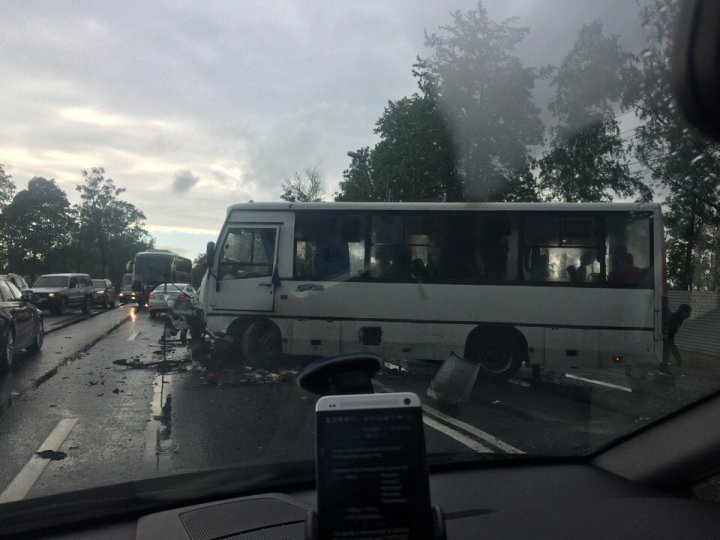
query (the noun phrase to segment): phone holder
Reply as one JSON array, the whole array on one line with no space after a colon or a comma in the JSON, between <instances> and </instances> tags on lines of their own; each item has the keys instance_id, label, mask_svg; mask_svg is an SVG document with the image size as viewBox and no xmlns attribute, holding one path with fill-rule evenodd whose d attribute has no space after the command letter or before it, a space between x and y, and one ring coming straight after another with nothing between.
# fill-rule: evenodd
<instances>
[{"instance_id":1,"label":"phone holder","mask_svg":"<svg viewBox=\"0 0 720 540\"><path fill-rule=\"evenodd\" d=\"M305 390L320 395L367 394L375 393L371 380L381 368L383 364L382 356L372 353L361 352L345 354L327 358L321 358L314 361L301 370L296 377L296 383ZM440 507L434 506L432 510L433 518L434 540L447 540L444 515ZM318 536L317 517L317 512L309 512L306 530L306 539L311 540L317 540Z\"/></svg>"},{"instance_id":2,"label":"phone holder","mask_svg":"<svg viewBox=\"0 0 720 540\"><path fill-rule=\"evenodd\" d=\"M372 379L382 366L382 358L374 353L352 353L315 360L300 371L296 377L297 384L302 388L310 392L321 395L364 394L374 393Z\"/></svg>"},{"instance_id":3,"label":"phone holder","mask_svg":"<svg viewBox=\"0 0 720 540\"><path fill-rule=\"evenodd\" d=\"M433 521L433 526L434 530L432 540L447 540L447 535L446 531L444 514L441 508L437 506L432 507ZM308 512L308 520L306 524L306 540L318 540L318 525L317 521L318 517L316 512Z\"/></svg>"}]
</instances>

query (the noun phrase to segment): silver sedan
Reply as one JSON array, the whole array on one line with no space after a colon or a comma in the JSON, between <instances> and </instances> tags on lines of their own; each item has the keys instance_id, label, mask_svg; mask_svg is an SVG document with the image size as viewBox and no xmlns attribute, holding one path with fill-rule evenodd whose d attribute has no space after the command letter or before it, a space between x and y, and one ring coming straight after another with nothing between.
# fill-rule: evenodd
<instances>
[{"instance_id":1,"label":"silver sedan","mask_svg":"<svg viewBox=\"0 0 720 540\"><path fill-rule=\"evenodd\" d=\"M149 300L149 312L151 317L155 317L158 312L171 310L176 301L187 299L193 300L197 296L197 291L189 283L166 283L158 286L150 293Z\"/></svg>"}]
</instances>

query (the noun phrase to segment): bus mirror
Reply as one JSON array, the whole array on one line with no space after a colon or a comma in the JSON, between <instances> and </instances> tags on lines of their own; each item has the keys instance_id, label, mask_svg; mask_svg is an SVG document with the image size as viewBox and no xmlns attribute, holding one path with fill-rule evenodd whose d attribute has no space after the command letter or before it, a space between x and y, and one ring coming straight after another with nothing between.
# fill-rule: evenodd
<instances>
[{"instance_id":1,"label":"bus mirror","mask_svg":"<svg viewBox=\"0 0 720 540\"><path fill-rule=\"evenodd\" d=\"M211 267L215 254L215 243L211 241L207 243L206 250L206 266Z\"/></svg>"},{"instance_id":2,"label":"bus mirror","mask_svg":"<svg viewBox=\"0 0 720 540\"><path fill-rule=\"evenodd\" d=\"M126 265L126 272L130 273L131 272L133 271L134 261L128 261Z\"/></svg>"},{"instance_id":3,"label":"bus mirror","mask_svg":"<svg viewBox=\"0 0 720 540\"><path fill-rule=\"evenodd\" d=\"M174 283L177 281L177 265L175 261L173 261L170 266L170 270L171 282Z\"/></svg>"}]
</instances>

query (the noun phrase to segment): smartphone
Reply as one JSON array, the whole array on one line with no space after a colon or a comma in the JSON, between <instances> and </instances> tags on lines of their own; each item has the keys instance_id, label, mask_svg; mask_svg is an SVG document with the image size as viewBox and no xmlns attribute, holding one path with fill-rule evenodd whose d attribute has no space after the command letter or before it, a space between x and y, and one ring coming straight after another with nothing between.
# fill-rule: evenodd
<instances>
[{"instance_id":1,"label":"smartphone","mask_svg":"<svg viewBox=\"0 0 720 540\"><path fill-rule=\"evenodd\" d=\"M324 396L316 403L317 444L318 531L320 540L341 539L432 539L434 535L430 499L421 404L418 396L412 393L382 393L376 394Z\"/></svg>"}]
</instances>

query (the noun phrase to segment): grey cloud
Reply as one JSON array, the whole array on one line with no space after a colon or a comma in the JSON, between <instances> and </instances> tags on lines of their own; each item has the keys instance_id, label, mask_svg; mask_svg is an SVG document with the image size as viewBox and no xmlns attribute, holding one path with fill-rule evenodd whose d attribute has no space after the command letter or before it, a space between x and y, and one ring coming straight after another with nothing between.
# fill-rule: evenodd
<instances>
[{"instance_id":1,"label":"grey cloud","mask_svg":"<svg viewBox=\"0 0 720 540\"><path fill-rule=\"evenodd\" d=\"M192 174L191 170L183 170L185 171L180 171L175 174L174 179L172 183L172 190L177 193L184 193L188 191L193 187L199 182L199 178Z\"/></svg>"}]
</instances>

